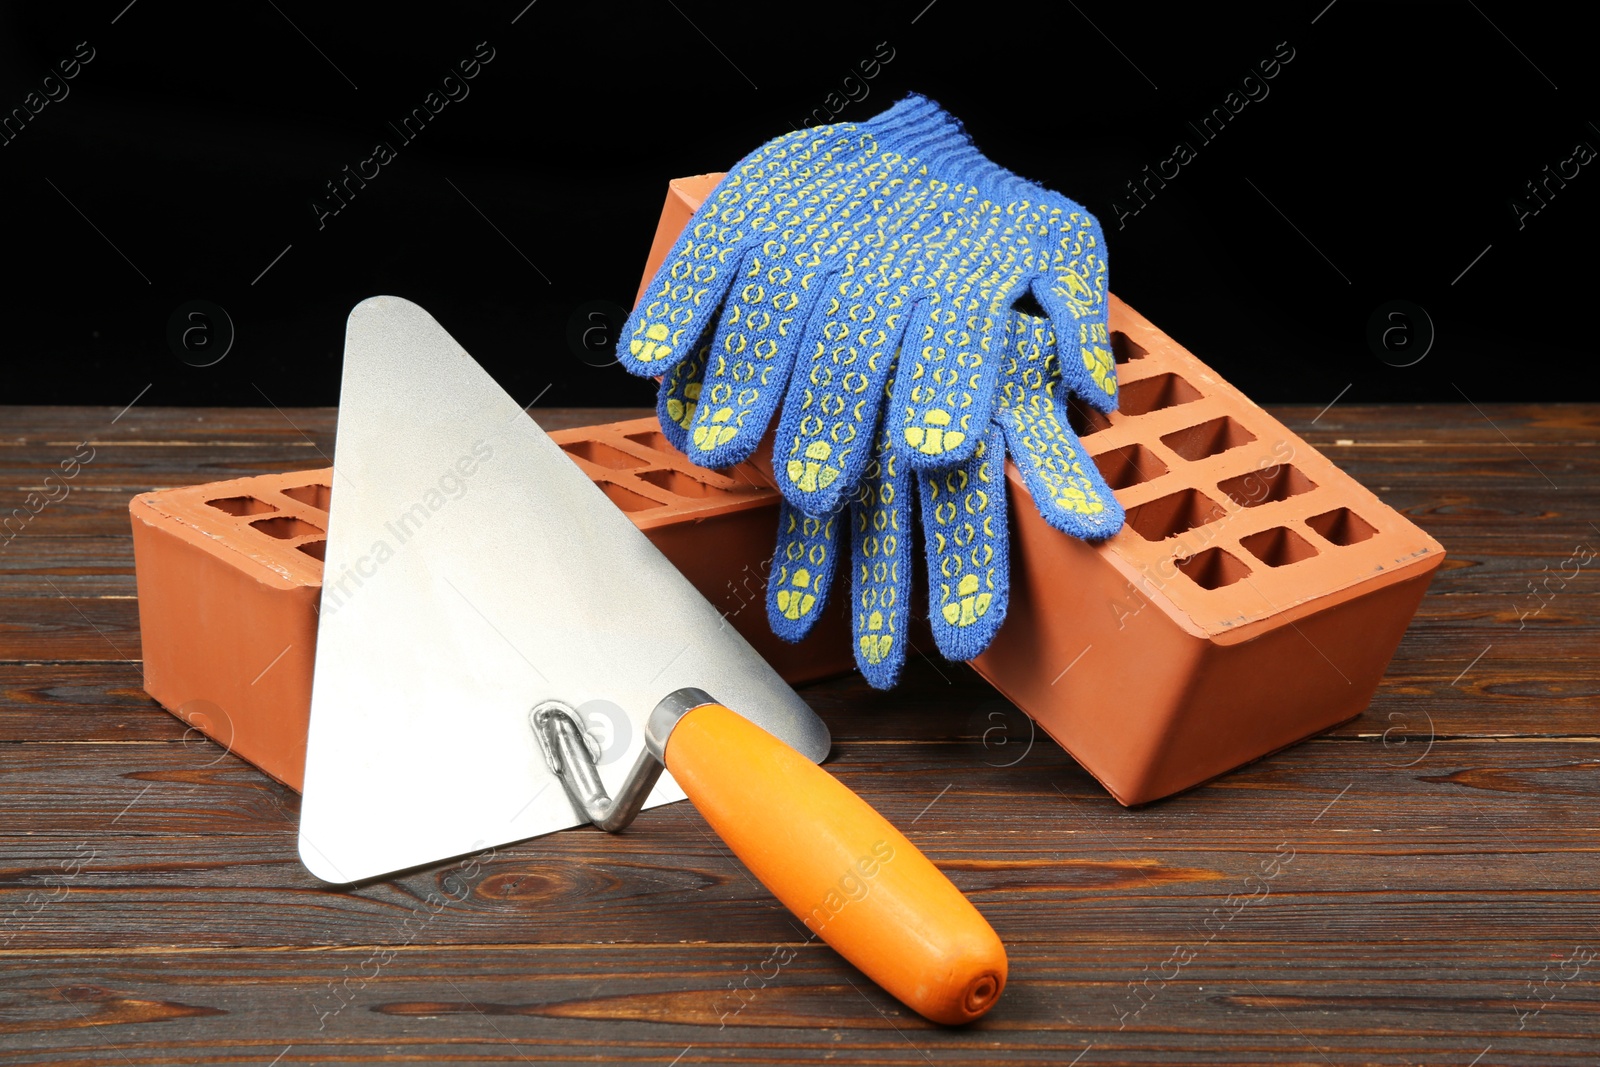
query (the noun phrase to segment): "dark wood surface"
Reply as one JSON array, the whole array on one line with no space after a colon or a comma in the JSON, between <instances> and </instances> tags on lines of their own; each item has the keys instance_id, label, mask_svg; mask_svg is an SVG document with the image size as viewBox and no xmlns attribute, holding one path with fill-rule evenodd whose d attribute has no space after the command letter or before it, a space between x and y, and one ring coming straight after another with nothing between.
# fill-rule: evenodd
<instances>
[{"instance_id":1,"label":"dark wood surface","mask_svg":"<svg viewBox=\"0 0 1600 1067\"><path fill-rule=\"evenodd\" d=\"M8 513L84 440L96 449L66 498L50 504L0 550L0 1062L24 1064L499 1062L993 1064L1596 1064L1600 1043L1600 556L1574 572L1574 550L1600 551L1600 406L1373 407L1277 408L1273 413L1440 540L1449 552L1370 709L1357 720L1177 798L1127 811L1013 709L963 665L915 659L900 690L877 694L853 675L805 689L837 739L830 769L893 820L976 901L1009 946L1012 985L980 1024L952 1031L922 1022L817 943L728 855L686 803L649 811L622 836L576 829L496 851L462 901L433 911L448 865L345 892L323 886L296 859L297 795L192 734L143 694L127 500L151 488L325 465L332 450L333 411L159 409L0 408L0 514ZM796 956L743 1005L730 992L782 945ZM546 428L606 421L639 411L540 411ZM1245 881L1268 855L1293 850L1264 895Z\"/></svg>"}]
</instances>

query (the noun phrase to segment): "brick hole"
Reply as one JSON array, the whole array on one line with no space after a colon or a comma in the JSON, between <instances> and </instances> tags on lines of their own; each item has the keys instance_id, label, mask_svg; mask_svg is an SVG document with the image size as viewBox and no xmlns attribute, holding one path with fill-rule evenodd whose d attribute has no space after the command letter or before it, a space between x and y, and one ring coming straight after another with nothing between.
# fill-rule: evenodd
<instances>
[{"instance_id":1,"label":"brick hole","mask_svg":"<svg viewBox=\"0 0 1600 1067\"><path fill-rule=\"evenodd\" d=\"M598 486L605 495L624 512L639 512L663 506L660 502L633 492L621 486L608 482L598 482Z\"/></svg>"},{"instance_id":2,"label":"brick hole","mask_svg":"<svg viewBox=\"0 0 1600 1067\"><path fill-rule=\"evenodd\" d=\"M646 461L600 442L588 440L565 443L560 445L563 450L599 466L610 469L624 470L638 468L646 465Z\"/></svg>"},{"instance_id":3,"label":"brick hole","mask_svg":"<svg viewBox=\"0 0 1600 1067\"><path fill-rule=\"evenodd\" d=\"M285 515L273 518L257 520L249 524L254 528L272 537L284 540L304 536L321 534L325 532L318 527L295 517Z\"/></svg>"},{"instance_id":4,"label":"brick hole","mask_svg":"<svg viewBox=\"0 0 1600 1067\"><path fill-rule=\"evenodd\" d=\"M1317 556L1318 552L1314 546L1294 531L1286 527L1277 527L1240 538L1240 543L1254 556L1269 567L1279 567Z\"/></svg>"},{"instance_id":5,"label":"brick hole","mask_svg":"<svg viewBox=\"0 0 1600 1067\"><path fill-rule=\"evenodd\" d=\"M678 449L673 446L664 433L658 430L651 430L626 435L627 440L653 450L674 454L680 454Z\"/></svg>"},{"instance_id":6,"label":"brick hole","mask_svg":"<svg viewBox=\"0 0 1600 1067\"><path fill-rule=\"evenodd\" d=\"M1146 349L1130 339L1122 331L1111 331L1112 348L1116 365L1121 365L1133 360L1145 358L1148 354Z\"/></svg>"},{"instance_id":7,"label":"brick hole","mask_svg":"<svg viewBox=\"0 0 1600 1067\"><path fill-rule=\"evenodd\" d=\"M1284 500L1315 489L1317 485L1295 468L1287 464L1280 464L1275 467L1248 473L1220 482L1218 488L1244 507L1255 507L1266 503Z\"/></svg>"},{"instance_id":8,"label":"brick hole","mask_svg":"<svg viewBox=\"0 0 1600 1067\"><path fill-rule=\"evenodd\" d=\"M673 469L663 469L643 472L638 475L640 479L681 497L700 498L718 497L732 495L729 490L710 485L688 474Z\"/></svg>"},{"instance_id":9,"label":"brick hole","mask_svg":"<svg viewBox=\"0 0 1600 1067\"><path fill-rule=\"evenodd\" d=\"M1126 524L1147 540L1160 541L1222 518L1228 513L1223 507L1196 489L1190 488L1139 505L1127 511Z\"/></svg>"},{"instance_id":10,"label":"brick hole","mask_svg":"<svg viewBox=\"0 0 1600 1067\"><path fill-rule=\"evenodd\" d=\"M1129 383L1122 387L1119 402L1119 411L1126 416L1137 416L1195 401L1201 398L1203 394L1183 378L1173 373L1168 372Z\"/></svg>"},{"instance_id":11,"label":"brick hole","mask_svg":"<svg viewBox=\"0 0 1600 1067\"><path fill-rule=\"evenodd\" d=\"M205 501L207 505L234 516L241 516L277 512L278 508L266 502L250 496L238 496Z\"/></svg>"},{"instance_id":12,"label":"brick hole","mask_svg":"<svg viewBox=\"0 0 1600 1067\"><path fill-rule=\"evenodd\" d=\"M1306 519L1307 525L1332 544L1340 546L1347 546L1367 540L1377 533L1377 529L1347 508L1338 508L1331 511Z\"/></svg>"},{"instance_id":13,"label":"brick hole","mask_svg":"<svg viewBox=\"0 0 1600 1067\"><path fill-rule=\"evenodd\" d=\"M1186 460L1197 461L1255 441L1256 437L1240 423L1229 416L1221 417L1164 435L1160 438L1166 446Z\"/></svg>"},{"instance_id":14,"label":"brick hole","mask_svg":"<svg viewBox=\"0 0 1600 1067\"><path fill-rule=\"evenodd\" d=\"M306 542L296 546L297 550L319 561L325 561L325 550L326 544L325 540L316 540L314 541Z\"/></svg>"},{"instance_id":15,"label":"brick hole","mask_svg":"<svg viewBox=\"0 0 1600 1067\"><path fill-rule=\"evenodd\" d=\"M1209 590L1220 588L1235 583L1251 574L1249 567L1232 555L1219 548L1210 548L1187 558L1174 561L1178 569L1198 585Z\"/></svg>"},{"instance_id":16,"label":"brick hole","mask_svg":"<svg viewBox=\"0 0 1600 1067\"><path fill-rule=\"evenodd\" d=\"M1167 473L1168 467L1153 451L1141 444L1136 443L1094 456L1093 460L1112 490L1119 490L1157 478Z\"/></svg>"},{"instance_id":17,"label":"brick hole","mask_svg":"<svg viewBox=\"0 0 1600 1067\"><path fill-rule=\"evenodd\" d=\"M1078 397L1073 396L1068 399L1067 412L1068 421L1072 430L1082 439L1109 427L1111 423L1107 416L1083 403Z\"/></svg>"},{"instance_id":18,"label":"brick hole","mask_svg":"<svg viewBox=\"0 0 1600 1067\"><path fill-rule=\"evenodd\" d=\"M331 486L317 483L304 485L281 490L283 495L321 511L325 512L329 510L331 495Z\"/></svg>"}]
</instances>

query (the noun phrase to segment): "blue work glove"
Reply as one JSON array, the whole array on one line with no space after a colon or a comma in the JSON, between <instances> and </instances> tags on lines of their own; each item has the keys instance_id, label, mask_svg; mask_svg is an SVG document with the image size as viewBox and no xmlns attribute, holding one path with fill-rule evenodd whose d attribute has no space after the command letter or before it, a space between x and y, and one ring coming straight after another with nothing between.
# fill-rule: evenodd
<instances>
[{"instance_id":1,"label":"blue work glove","mask_svg":"<svg viewBox=\"0 0 1600 1067\"><path fill-rule=\"evenodd\" d=\"M984 164L957 122L926 101L912 97L866 123L834 125L786 134L754 151L725 176L675 243L622 332L619 359L633 374L662 375L664 425L698 464L722 468L748 458L761 439L784 392L804 328L827 282L842 268L852 246L864 237L884 245L908 222L926 217L936 199L965 195L966 185L929 177L929 159L949 173ZM692 394L670 392L672 383L697 385ZM700 365L691 374L683 362L698 357ZM705 354L715 351L719 356L705 366Z\"/></svg>"},{"instance_id":2,"label":"blue work glove","mask_svg":"<svg viewBox=\"0 0 1600 1067\"><path fill-rule=\"evenodd\" d=\"M905 450L890 432L880 433L860 491L846 516L808 517L786 502L781 511L778 545L769 578L768 611L775 633L799 641L822 612L842 551L842 537L851 539L853 632L857 664L873 687L890 688L896 683L908 651L907 625L912 577L912 485L917 486L930 585L930 621L937 646L949 660L968 660L985 650L1005 618L1009 576L1004 461L1009 450L1041 515L1057 530L1087 540L1101 540L1118 532L1124 512L1068 422L1056 342L1048 320L1016 312L1000 371L993 416L964 463L913 472Z\"/></svg>"},{"instance_id":3,"label":"blue work glove","mask_svg":"<svg viewBox=\"0 0 1600 1067\"><path fill-rule=\"evenodd\" d=\"M1029 288L1075 344L1068 380L1088 358L1095 368L1094 406L1114 405L1115 387L1105 329L1104 257L1098 226L1084 209L998 168L976 152L958 122L921 97L910 97L867 124L826 128L799 149L787 135L740 164L696 215L623 332L629 370L664 374L659 404L664 429L697 464L722 467L749 457L765 431L781 394L784 398L773 471L787 500L806 515L831 515L852 497L871 456L870 443L902 338L915 339L916 363L899 410L918 466L948 465L969 459L978 441L970 428L990 421L997 362L990 354L1004 349L1011 304ZM721 299L720 322L708 338L706 317Z\"/></svg>"},{"instance_id":4,"label":"blue work glove","mask_svg":"<svg viewBox=\"0 0 1600 1067\"><path fill-rule=\"evenodd\" d=\"M1005 315L1024 290L1034 297L1054 325L1058 348L1059 400L1074 394L1102 413L1115 410L1117 394L1115 367L1110 341L1104 239L1097 219L1080 205L1007 172L985 183L988 189L1004 205L1007 218L1024 237L1013 256L987 263L984 270L945 276L941 300L924 303L901 351L889 416L889 435L903 448L912 469L938 470L969 458L991 416L1001 361L987 358L996 335L991 319ZM1036 328L1027 317L1008 319L1013 327Z\"/></svg>"},{"instance_id":5,"label":"blue work glove","mask_svg":"<svg viewBox=\"0 0 1600 1067\"><path fill-rule=\"evenodd\" d=\"M1007 581L1004 458L1008 444L1041 511L1053 525L1079 537L1105 538L1121 526L1121 510L1066 422L1062 405L1070 393L1103 412L1115 409L1117 387L1109 341L1104 240L1094 216L1068 200L983 160L954 119L914 96L872 121L778 138L731 172L678 241L625 331L625 363L637 373L662 373L658 411L667 437L703 466L724 466L749 457L770 420L780 392L787 395L775 447L774 476L785 497L768 601L772 625L784 637L798 641L822 611L840 553L840 534L850 530L854 557L856 655L873 685L892 685L904 661L912 481L918 485L934 596L930 598L936 641L948 658L969 659L985 648L1004 619ZM1031 293L1063 338L1059 360L1051 322L1011 310L1022 294Z\"/></svg>"}]
</instances>

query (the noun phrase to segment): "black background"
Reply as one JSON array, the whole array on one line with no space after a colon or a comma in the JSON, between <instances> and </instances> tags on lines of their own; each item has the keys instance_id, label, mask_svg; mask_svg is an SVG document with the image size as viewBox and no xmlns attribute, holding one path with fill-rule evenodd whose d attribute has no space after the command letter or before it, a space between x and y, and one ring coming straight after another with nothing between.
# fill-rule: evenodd
<instances>
[{"instance_id":1,"label":"black background","mask_svg":"<svg viewBox=\"0 0 1600 1067\"><path fill-rule=\"evenodd\" d=\"M569 342L569 325L594 303L631 304L669 177L723 169L761 142L804 122L885 41L894 54L840 117L866 119L909 89L929 94L963 119L989 157L1086 203L1106 224L1113 290L1259 401L1345 401L1598 400L1592 310L1600 161L1586 167L1520 227L1510 201L1582 141L1600 148L1591 33L1578 8L1487 1L1392 4L1318 0L1279 5L987 4L942 0L873 5L732 5L703 0L339 6L267 0L236 5L117 0L94 5L9 4L0 18L0 109L11 110L84 40L96 57L0 151L6 342L0 402L125 404L149 384L143 404L335 404L344 315L364 296L391 292L423 304L521 401L553 405L647 404L652 389ZM168 319L195 298L226 308L237 333L227 357L211 367L188 366L168 345ZM1421 363L1391 367L1367 343L1372 311L1397 298L1425 308L1437 336ZM410 145L388 129L485 40L495 59ZM1282 41L1295 56L1209 145L1184 126L1210 110ZM1115 206L1127 182L1185 138L1198 156L1119 230ZM384 139L399 156L320 229L311 202Z\"/></svg>"}]
</instances>

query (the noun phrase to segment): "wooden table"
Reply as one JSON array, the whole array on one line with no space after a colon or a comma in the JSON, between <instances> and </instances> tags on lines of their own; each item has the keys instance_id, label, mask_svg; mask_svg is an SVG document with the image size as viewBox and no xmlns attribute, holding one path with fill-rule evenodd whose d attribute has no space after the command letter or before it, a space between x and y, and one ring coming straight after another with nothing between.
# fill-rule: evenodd
<instances>
[{"instance_id":1,"label":"wooden table","mask_svg":"<svg viewBox=\"0 0 1600 1067\"><path fill-rule=\"evenodd\" d=\"M1011 986L981 1024L950 1031L918 1019L797 928L682 803L646 813L620 837L579 829L498 850L461 902L433 910L448 865L348 892L322 886L296 860L297 795L186 730L143 694L127 500L150 488L326 465L332 450L332 410L155 409L0 408L1 516L87 440L94 458L0 550L0 1057L5 1063L344 1063L348 1062L929 1063L1593 1064L1600 1055L1600 556L1600 406L1374 407L1279 407L1273 413L1440 540L1450 552L1370 709L1358 720L1172 800L1124 811L1047 738L962 665L916 660L899 691L877 694L852 675L805 691L837 739L830 769L904 829L976 902L1010 947ZM1234 910L1261 858L1277 850L1294 855L1265 896ZM636 415L635 411L540 411L548 429ZM764 965L777 945L796 953L785 967Z\"/></svg>"}]
</instances>

